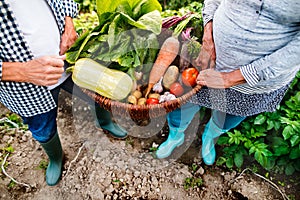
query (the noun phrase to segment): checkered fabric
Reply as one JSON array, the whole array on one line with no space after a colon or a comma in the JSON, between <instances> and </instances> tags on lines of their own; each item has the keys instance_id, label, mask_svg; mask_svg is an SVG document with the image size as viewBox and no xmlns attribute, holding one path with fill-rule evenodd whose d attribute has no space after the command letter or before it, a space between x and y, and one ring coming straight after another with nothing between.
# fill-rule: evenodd
<instances>
[{"instance_id":1,"label":"checkered fabric","mask_svg":"<svg viewBox=\"0 0 300 200\"><path fill-rule=\"evenodd\" d=\"M20 30L17 24L13 13L7 1L5 0L0 0L0 77L0 102L12 111L24 117L28 117L47 112L57 106L56 105L50 93L46 88L47 87L38 86L28 83L22 83L5 81L1 81L2 77L2 62L25 62L33 59L33 55ZM53 11L55 17L61 34L64 32L64 22L65 16L75 17L78 13L78 6L73 0L46 0Z\"/></svg>"}]
</instances>

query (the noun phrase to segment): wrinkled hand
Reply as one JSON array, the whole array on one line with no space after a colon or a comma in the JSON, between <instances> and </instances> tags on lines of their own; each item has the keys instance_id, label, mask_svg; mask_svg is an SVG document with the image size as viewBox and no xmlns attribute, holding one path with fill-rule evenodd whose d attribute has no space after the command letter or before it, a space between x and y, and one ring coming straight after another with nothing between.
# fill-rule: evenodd
<instances>
[{"instance_id":1,"label":"wrinkled hand","mask_svg":"<svg viewBox=\"0 0 300 200\"><path fill-rule=\"evenodd\" d=\"M24 80L19 80L22 82L28 82L32 83L36 85L45 86L49 86L57 83L60 78L62 77L62 73L64 72L64 67L63 69L65 56L45 56L32 60L25 63L22 69L22 76Z\"/></svg>"},{"instance_id":2,"label":"wrinkled hand","mask_svg":"<svg viewBox=\"0 0 300 200\"><path fill-rule=\"evenodd\" d=\"M202 70L197 77L196 81L198 85L205 86L212 88L216 88L220 89L227 88L244 83L246 82L240 70L239 69L231 72L221 72L217 71L214 69L205 69L207 70Z\"/></svg>"},{"instance_id":3,"label":"wrinkled hand","mask_svg":"<svg viewBox=\"0 0 300 200\"><path fill-rule=\"evenodd\" d=\"M215 46L213 38L213 35L212 22L208 22L205 26L204 28L204 32L202 40L202 45L201 50L198 56L195 61L195 64L201 68L202 70L210 68L214 68L215 64L216 57Z\"/></svg>"},{"instance_id":4,"label":"wrinkled hand","mask_svg":"<svg viewBox=\"0 0 300 200\"><path fill-rule=\"evenodd\" d=\"M65 19L65 27L64 32L61 38L60 47L60 55L66 54L64 53L73 45L77 38L78 37L73 23L72 18L67 16Z\"/></svg>"},{"instance_id":5,"label":"wrinkled hand","mask_svg":"<svg viewBox=\"0 0 300 200\"><path fill-rule=\"evenodd\" d=\"M206 86L212 88L224 88L228 87L225 82L226 82L225 80L224 73L216 71L217 70L211 69L208 69L200 71L199 75L198 75L196 80L197 84L201 85L202 86Z\"/></svg>"}]
</instances>

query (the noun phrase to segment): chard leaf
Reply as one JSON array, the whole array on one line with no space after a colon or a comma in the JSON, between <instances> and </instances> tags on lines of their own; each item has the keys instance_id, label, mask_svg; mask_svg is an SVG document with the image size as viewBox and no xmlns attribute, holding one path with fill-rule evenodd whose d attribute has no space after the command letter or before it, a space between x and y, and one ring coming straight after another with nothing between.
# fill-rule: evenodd
<instances>
[{"instance_id":1,"label":"chard leaf","mask_svg":"<svg viewBox=\"0 0 300 200\"><path fill-rule=\"evenodd\" d=\"M105 1L97 0L97 11L99 18L99 25L105 23L109 17L115 13L121 14L124 18L125 22L135 27L140 29L149 30L157 34L159 34L161 31L162 18L160 13L162 9L160 3L156 0L116 0L112 1L108 0Z\"/></svg>"},{"instance_id":2,"label":"chard leaf","mask_svg":"<svg viewBox=\"0 0 300 200\"><path fill-rule=\"evenodd\" d=\"M133 16L134 18L138 18L145 14L146 14L155 10L161 12L162 10L161 4L156 0L139 0L141 1L136 1L137 3L133 8Z\"/></svg>"},{"instance_id":3,"label":"chard leaf","mask_svg":"<svg viewBox=\"0 0 300 200\"><path fill-rule=\"evenodd\" d=\"M148 30L158 35L159 33L160 35L161 29L162 19L159 11L155 10L153 11L143 15L137 22L144 25L145 26L145 30Z\"/></svg>"},{"instance_id":4,"label":"chard leaf","mask_svg":"<svg viewBox=\"0 0 300 200\"><path fill-rule=\"evenodd\" d=\"M118 6L124 2L124 0L97 0L96 3L96 7L97 13L99 17L100 20L100 16L105 13L111 13L115 11Z\"/></svg>"},{"instance_id":5,"label":"chard leaf","mask_svg":"<svg viewBox=\"0 0 300 200\"><path fill-rule=\"evenodd\" d=\"M160 4L157 0L97 0L96 3L97 14L98 14L100 20L102 14L107 13L111 13L116 12L117 8L123 7L123 11L121 12L125 13L132 12L133 14L134 15L129 15L134 18L138 18L147 13L157 10L160 12L162 11L162 8Z\"/></svg>"},{"instance_id":6,"label":"chard leaf","mask_svg":"<svg viewBox=\"0 0 300 200\"><path fill-rule=\"evenodd\" d=\"M66 59L69 63L74 64L79 57L81 52L87 43L90 39L90 38L94 36L98 36L99 34L99 32L91 32L93 33L87 32L79 38L66 54Z\"/></svg>"}]
</instances>

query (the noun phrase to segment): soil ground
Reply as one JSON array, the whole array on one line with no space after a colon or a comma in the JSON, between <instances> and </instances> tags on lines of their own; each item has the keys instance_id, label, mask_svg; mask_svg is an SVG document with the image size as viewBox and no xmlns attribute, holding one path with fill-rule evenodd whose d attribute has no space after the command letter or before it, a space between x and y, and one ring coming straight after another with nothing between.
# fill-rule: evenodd
<instances>
[{"instance_id":1,"label":"soil ground","mask_svg":"<svg viewBox=\"0 0 300 200\"><path fill-rule=\"evenodd\" d=\"M129 136L122 140L116 139L98 129L94 126L93 117L88 106L83 102L61 93L58 117L58 129L65 155L65 159L62 179L57 186L47 186L45 182L45 165L48 161L47 157L40 145L31 136L30 132L15 128L8 130L0 130L0 149L6 148L9 143L15 151L8 156L5 165L5 172L0 173L0 199L5 200L70 200L89 199L93 200L112 199L174 199L179 200L184 199L193 200L248 199L258 200L291 199L300 199L299 173L291 177L271 173L267 179L263 179L265 171L259 169L257 174L247 170L230 170L216 166L206 166L201 160L199 153L201 145L200 136L203 130L205 119L199 122L199 116L195 117L191 125L186 132L186 138L185 143L175 150L170 158L161 160L155 158L151 150L166 139L168 130L165 121L165 117L154 119L146 125L137 126L131 119L115 117L116 121L129 131ZM0 110L2 116L10 112L2 106ZM247 165L254 169L255 163L248 161ZM5 158L4 151L0 151L0 158ZM12 184L11 178L19 183Z\"/></svg>"}]
</instances>

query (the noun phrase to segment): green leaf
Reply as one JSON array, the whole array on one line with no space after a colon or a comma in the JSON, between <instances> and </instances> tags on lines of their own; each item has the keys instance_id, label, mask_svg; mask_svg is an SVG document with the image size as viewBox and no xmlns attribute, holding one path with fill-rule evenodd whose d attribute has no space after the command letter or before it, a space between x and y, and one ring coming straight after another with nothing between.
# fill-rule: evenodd
<instances>
[{"instance_id":1,"label":"green leaf","mask_svg":"<svg viewBox=\"0 0 300 200\"><path fill-rule=\"evenodd\" d=\"M283 139L284 138L276 137L271 137L270 140L271 142L271 146L274 152L275 157L276 156L279 156L284 155L289 153L289 146L288 142Z\"/></svg>"},{"instance_id":2,"label":"green leaf","mask_svg":"<svg viewBox=\"0 0 300 200\"><path fill-rule=\"evenodd\" d=\"M254 155L255 158L260 164L262 166L265 168L267 167L267 162L268 164L267 160L268 160L266 156L264 156L261 152L257 151L256 151Z\"/></svg>"},{"instance_id":3,"label":"green leaf","mask_svg":"<svg viewBox=\"0 0 300 200\"><path fill-rule=\"evenodd\" d=\"M76 40L76 41L68 51L66 54L66 59L69 63L74 64L79 57L80 54L83 49L88 41L89 41L91 37L99 35L99 32L96 32L92 33L89 31L87 31Z\"/></svg>"},{"instance_id":4,"label":"green leaf","mask_svg":"<svg viewBox=\"0 0 300 200\"><path fill-rule=\"evenodd\" d=\"M249 151L249 155L253 154L256 150L256 147L254 146L252 146Z\"/></svg>"},{"instance_id":5,"label":"green leaf","mask_svg":"<svg viewBox=\"0 0 300 200\"><path fill-rule=\"evenodd\" d=\"M285 170L285 174L288 175L292 175L295 171L295 170L294 166L290 163L286 166Z\"/></svg>"},{"instance_id":6,"label":"green leaf","mask_svg":"<svg viewBox=\"0 0 300 200\"><path fill-rule=\"evenodd\" d=\"M274 149L274 155L276 156L280 156L285 155L289 153L289 147L287 146L278 146L278 147Z\"/></svg>"},{"instance_id":7,"label":"green leaf","mask_svg":"<svg viewBox=\"0 0 300 200\"><path fill-rule=\"evenodd\" d=\"M4 148L5 151L11 153L15 152L14 151L14 148L11 146L7 146L9 147Z\"/></svg>"},{"instance_id":8,"label":"green leaf","mask_svg":"<svg viewBox=\"0 0 300 200\"><path fill-rule=\"evenodd\" d=\"M269 119L267 119L267 125L268 123L267 130L270 130L274 128L275 124L273 120Z\"/></svg>"},{"instance_id":9,"label":"green leaf","mask_svg":"<svg viewBox=\"0 0 300 200\"><path fill-rule=\"evenodd\" d=\"M294 166L297 171L300 171L300 159L298 159L294 161Z\"/></svg>"},{"instance_id":10,"label":"green leaf","mask_svg":"<svg viewBox=\"0 0 300 200\"><path fill-rule=\"evenodd\" d=\"M154 11L144 14L143 16L138 19L137 23L143 25L139 27L144 27L144 30L148 30L158 35L159 34L161 33L161 29L162 19L159 11L155 10Z\"/></svg>"},{"instance_id":11,"label":"green leaf","mask_svg":"<svg viewBox=\"0 0 300 200\"><path fill-rule=\"evenodd\" d=\"M276 163L276 159L271 157L268 157L266 161L265 168L265 169L270 170L274 167Z\"/></svg>"},{"instance_id":12,"label":"green leaf","mask_svg":"<svg viewBox=\"0 0 300 200\"><path fill-rule=\"evenodd\" d=\"M120 5L122 1L125 2L122 0L110 0L112 1L108 0L103 1L101 0L97 0L96 2L97 12L98 16L100 16L104 13L109 12L114 12L119 5Z\"/></svg>"},{"instance_id":13,"label":"green leaf","mask_svg":"<svg viewBox=\"0 0 300 200\"><path fill-rule=\"evenodd\" d=\"M159 13L163 10L160 4L157 0L107 0L103 1L101 0L97 0L96 2L97 8L97 12L100 21L104 19L106 13L110 13L117 12L117 11L128 17L128 20L132 20L132 22L146 14L156 11ZM134 25L139 28L139 24L138 26Z\"/></svg>"},{"instance_id":14,"label":"green leaf","mask_svg":"<svg viewBox=\"0 0 300 200\"><path fill-rule=\"evenodd\" d=\"M295 101L296 105L300 105L300 94L299 90L295 96L294 96L293 100Z\"/></svg>"},{"instance_id":15,"label":"green leaf","mask_svg":"<svg viewBox=\"0 0 300 200\"><path fill-rule=\"evenodd\" d=\"M234 161L235 165L239 168L241 168L242 165L244 160L243 155L241 152L238 152L234 154Z\"/></svg>"},{"instance_id":16,"label":"green leaf","mask_svg":"<svg viewBox=\"0 0 300 200\"><path fill-rule=\"evenodd\" d=\"M289 125L285 127L282 133L282 134L284 138L284 140L286 140L290 138L292 134L293 135L294 134L294 130L292 126Z\"/></svg>"},{"instance_id":17,"label":"green leaf","mask_svg":"<svg viewBox=\"0 0 300 200\"><path fill-rule=\"evenodd\" d=\"M229 143L229 137L225 136L220 136L217 142L218 145L225 145Z\"/></svg>"},{"instance_id":18,"label":"green leaf","mask_svg":"<svg viewBox=\"0 0 300 200\"><path fill-rule=\"evenodd\" d=\"M134 16L139 17L145 14L153 11L156 10L160 12L162 11L162 8L160 3L156 0L143 0L139 1L135 1L138 3L135 5L134 4L133 12Z\"/></svg>"},{"instance_id":19,"label":"green leaf","mask_svg":"<svg viewBox=\"0 0 300 200\"><path fill-rule=\"evenodd\" d=\"M264 156L269 157L273 155L273 153L266 148L265 149L261 149L261 152Z\"/></svg>"},{"instance_id":20,"label":"green leaf","mask_svg":"<svg viewBox=\"0 0 300 200\"><path fill-rule=\"evenodd\" d=\"M251 130L252 126L253 125L248 122L246 120L244 123L243 121L241 125L245 130L249 130L247 131Z\"/></svg>"},{"instance_id":21,"label":"green leaf","mask_svg":"<svg viewBox=\"0 0 300 200\"><path fill-rule=\"evenodd\" d=\"M289 162L289 158L286 156L282 156L278 158L277 165L280 166L284 166Z\"/></svg>"},{"instance_id":22,"label":"green leaf","mask_svg":"<svg viewBox=\"0 0 300 200\"><path fill-rule=\"evenodd\" d=\"M295 159L300 158L300 149L297 147L293 147L290 152L289 157L291 159Z\"/></svg>"},{"instance_id":23,"label":"green leaf","mask_svg":"<svg viewBox=\"0 0 300 200\"><path fill-rule=\"evenodd\" d=\"M216 165L219 166L224 165L222 164L226 163L227 158L226 160L226 158L221 156L221 157L218 158L216 162Z\"/></svg>"},{"instance_id":24,"label":"green leaf","mask_svg":"<svg viewBox=\"0 0 300 200\"><path fill-rule=\"evenodd\" d=\"M226 167L228 168L232 168L233 166L233 162L234 164L233 159L231 156L230 159L229 157L226 161Z\"/></svg>"},{"instance_id":25,"label":"green leaf","mask_svg":"<svg viewBox=\"0 0 300 200\"><path fill-rule=\"evenodd\" d=\"M227 134L229 137L228 143L231 144L233 144L235 142L234 135L233 133L229 132L227 132Z\"/></svg>"},{"instance_id":26,"label":"green leaf","mask_svg":"<svg viewBox=\"0 0 300 200\"><path fill-rule=\"evenodd\" d=\"M266 136L268 134L261 132L254 132L251 134L251 138L255 138L262 137Z\"/></svg>"},{"instance_id":27,"label":"green leaf","mask_svg":"<svg viewBox=\"0 0 300 200\"><path fill-rule=\"evenodd\" d=\"M267 119L265 115L261 114L259 115L255 118L254 123L256 125L262 125L266 120Z\"/></svg>"},{"instance_id":28,"label":"green leaf","mask_svg":"<svg viewBox=\"0 0 300 200\"><path fill-rule=\"evenodd\" d=\"M300 143L300 135L293 135L290 139L289 141L291 142L291 146L293 147Z\"/></svg>"},{"instance_id":29,"label":"green leaf","mask_svg":"<svg viewBox=\"0 0 300 200\"><path fill-rule=\"evenodd\" d=\"M282 124L278 121L276 121L274 125L274 128L276 131L280 129L281 125Z\"/></svg>"},{"instance_id":30,"label":"green leaf","mask_svg":"<svg viewBox=\"0 0 300 200\"><path fill-rule=\"evenodd\" d=\"M245 148L250 149L253 145L252 141L248 139L247 139L245 143L244 144Z\"/></svg>"}]
</instances>

